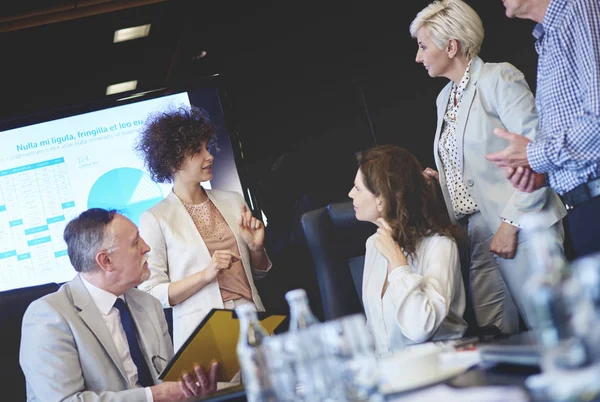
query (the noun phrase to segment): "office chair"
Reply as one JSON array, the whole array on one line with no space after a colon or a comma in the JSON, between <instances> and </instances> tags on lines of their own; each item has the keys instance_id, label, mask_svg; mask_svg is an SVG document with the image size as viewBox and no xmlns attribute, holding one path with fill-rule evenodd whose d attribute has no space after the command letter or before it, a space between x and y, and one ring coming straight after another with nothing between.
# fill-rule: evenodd
<instances>
[{"instance_id":1,"label":"office chair","mask_svg":"<svg viewBox=\"0 0 600 402\"><path fill-rule=\"evenodd\" d=\"M325 319L328 320L363 311L361 299L362 289L362 274L364 262L365 246L366 239L378 229L373 224L356 220L351 200L330 205L303 214L301 221L302 227L314 265L323 305Z\"/></svg>"},{"instance_id":2,"label":"office chair","mask_svg":"<svg viewBox=\"0 0 600 402\"><path fill-rule=\"evenodd\" d=\"M19 402L26 400L26 393L25 378L20 367L19 360L19 355L21 336L21 328L23 315L30 304L35 300L43 296L58 291L59 285L55 283L49 283L47 284L1 292L0 293L0 342L2 350L2 365L6 368L0 378L0 388L2 391L2 400Z\"/></svg>"},{"instance_id":3,"label":"office chair","mask_svg":"<svg viewBox=\"0 0 600 402\"><path fill-rule=\"evenodd\" d=\"M356 220L351 200L346 202L336 203L303 214L301 222L307 245L313 261L323 305L325 319L328 320L364 311L362 304L362 277L364 264L365 242L377 229L373 224ZM490 339L500 335L498 328L494 326L479 327L475 317L469 285L469 265L468 250L461 248L460 252L461 264L461 271L466 289L467 302L463 317L469 326L464 336L475 336Z\"/></svg>"}]
</instances>

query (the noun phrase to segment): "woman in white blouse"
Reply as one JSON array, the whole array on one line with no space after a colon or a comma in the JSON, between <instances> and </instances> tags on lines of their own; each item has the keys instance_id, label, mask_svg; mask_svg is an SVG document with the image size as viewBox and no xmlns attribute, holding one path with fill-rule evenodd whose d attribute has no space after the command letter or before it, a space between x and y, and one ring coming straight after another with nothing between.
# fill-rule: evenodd
<instances>
[{"instance_id":1,"label":"woman in white blouse","mask_svg":"<svg viewBox=\"0 0 600 402\"><path fill-rule=\"evenodd\" d=\"M451 224L446 214L441 211L435 196L435 191L423 174L421 166L414 156L407 151L395 146L388 145L371 148L358 156L359 166L353 187L349 194L352 199L357 220L373 222L379 227L376 234L367 239L362 295L369 328L375 339L378 353L386 354L410 344L428 341L460 338L465 332L467 325L463 318L466 300L456 239L460 237L456 227Z\"/></svg>"},{"instance_id":2,"label":"woman in white blouse","mask_svg":"<svg viewBox=\"0 0 600 402\"><path fill-rule=\"evenodd\" d=\"M215 140L216 130L199 108L190 107L158 114L149 119L141 134L138 147L154 180L173 183L172 192L163 200L141 215L139 228L141 236L151 248L148 263L151 273L150 278L138 287L159 298L164 307L173 307L173 341L176 352L212 308L233 309L239 304L254 303L259 311L264 309L253 280L265 276L271 265L264 249L264 225L253 217L240 194L234 192L204 189L200 183L212 180L213 155L208 150Z\"/></svg>"},{"instance_id":3,"label":"woman in white blouse","mask_svg":"<svg viewBox=\"0 0 600 402\"><path fill-rule=\"evenodd\" d=\"M557 195L547 187L530 194L517 192L504 177L504 172L485 159L486 154L504 150L507 142L494 135L495 127L521 133L531 139L535 137L538 123L533 96L521 72L509 63L485 63L478 56L484 36L482 21L474 10L461 0L445 0L432 3L418 14L410 27L411 34L418 42L417 62L423 64L430 77L444 77L450 80L437 98L437 126L434 143L434 152L437 171L427 168L425 173L439 180L448 212L452 221L464 227L468 231L470 262L470 287L476 318L480 326L494 325L507 334L518 331L518 316L516 305L527 323L522 288L528 275L530 242L518 230L524 214L549 209L551 216L546 225L555 229L557 242L562 245L562 218L567 214Z\"/></svg>"}]
</instances>

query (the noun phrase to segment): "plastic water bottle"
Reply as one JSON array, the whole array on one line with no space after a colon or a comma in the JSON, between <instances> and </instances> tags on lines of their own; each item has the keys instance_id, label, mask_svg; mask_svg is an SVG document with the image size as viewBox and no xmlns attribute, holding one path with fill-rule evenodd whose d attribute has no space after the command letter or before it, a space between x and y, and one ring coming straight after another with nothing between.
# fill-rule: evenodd
<instances>
[{"instance_id":1,"label":"plastic water bottle","mask_svg":"<svg viewBox=\"0 0 600 402\"><path fill-rule=\"evenodd\" d=\"M318 319L315 317L310 308L307 295L304 289L297 289L286 292L285 296L290 308L290 320L289 331L294 332L303 329L315 324L319 323Z\"/></svg>"},{"instance_id":2,"label":"plastic water bottle","mask_svg":"<svg viewBox=\"0 0 600 402\"><path fill-rule=\"evenodd\" d=\"M242 379L245 389L248 402L276 402L276 397L269 380L267 367L264 354L261 345L268 334L259 322L256 309L253 304L245 304L234 308L240 322L240 335L237 347L237 353L241 368L242 375Z\"/></svg>"},{"instance_id":3,"label":"plastic water bottle","mask_svg":"<svg viewBox=\"0 0 600 402\"><path fill-rule=\"evenodd\" d=\"M563 255L561 246L556 240L552 229L547 228L548 217L543 213L528 216L524 223L524 228L530 237L533 250L530 263L531 269L531 274L523 290L530 296L526 307L542 352L541 366L544 372L552 372L577 369L586 366L590 359L588 346L582 337L575 335L572 330L570 309L568 297L565 297L565 281L570 277L570 267Z\"/></svg>"},{"instance_id":4,"label":"plastic water bottle","mask_svg":"<svg viewBox=\"0 0 600 402\"><path fill-rule=\"evenodd\" d=\"M296 381L295 389L296 393L295 400L302 401L324 400L327 392L323 370L324 363L322 359L321 346L317 331L309 330L309 326L315 329L314 325L320 323L311 310L306 292L302 289L296 289L286 293L285 297L290 307L290 319L289 332L286 337L285 349L288 357L290 366L295 375Z\"/></svg>"}]
</instances>

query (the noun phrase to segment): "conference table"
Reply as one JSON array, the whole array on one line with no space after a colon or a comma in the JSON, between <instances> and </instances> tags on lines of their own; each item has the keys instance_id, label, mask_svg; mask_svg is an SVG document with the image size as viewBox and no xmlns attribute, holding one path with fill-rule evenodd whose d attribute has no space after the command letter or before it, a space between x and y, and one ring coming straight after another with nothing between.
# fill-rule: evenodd
<instances>
[{"instance_id":1,"label":"conference table","mask_svg":"<svg viewBox=\"0 0 600 402\"><path fill-rule=\"evenodd\" d=\"M500 364L492 367L475 367L443 383L452 387L461 388L487 386L516 386L521 388L526 392L524 385L525 379L530 375L539 373L539 369L532 367ZM210 402L222 402L226 401L231 402L246 401L245 393L242 385L219 391L218 393L209 396L189 399L189 402L195 401ZM409 391L399 394L390 394L385 396L386 401L393 400L403 396L409 395L423 391L423 388Z\"/></svg>"},{"instance_id":2,"label":"conference table","mask_svg":"<svg viewBox=\"0 0 600 402\"><path fill-rule=\"evenodd\" d=\"M394 394L385 394L385 401L394 401L405 396L413 396L429 388L445 384L450 387L462 389L473 387L486 387L509 386L513 389L516 387L523 391L529 401L535 401L525 387L525 379L531 375L539 373L539 368L535 366L529 366L501 363L497 364L485 363L480 364L445 381L429 385L430 386ZM244 389L242 385L222 390L214 394L203 397L190 398L189 401L216 402L229 401L233 402L242 401L246 401Z\"/></svg>"}]
</instances>

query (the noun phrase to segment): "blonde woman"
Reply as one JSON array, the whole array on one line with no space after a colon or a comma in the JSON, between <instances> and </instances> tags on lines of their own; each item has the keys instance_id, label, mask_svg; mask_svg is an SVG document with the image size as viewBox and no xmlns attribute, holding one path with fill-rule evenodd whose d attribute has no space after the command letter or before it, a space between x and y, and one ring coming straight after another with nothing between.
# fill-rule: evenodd
<instances>
[{"instance_id":1,"label":"blonde woman","mask_svg":"<svg viewBox=\"0 0 600 402\"><path fill-rule=\"evenodd\" d=\"M547 187L528 194L516 191L506 179L502 170L486 160L485 155L506 148L506 142L494 135L493 130L498 127L534 139L537 128L537 118L533 96L521 72L509 63L486 63L478 56L484 37L482 20L473 9L461 0L445 0L432 3L419 13L410 26L410 33L419 43L415 62L423 64L430 77L442 77L450 80L437 97L437 126L434 143L434 153L437 171L428 167L424 173L439 180L449 214L453 222L461 224L468 231L470 260L470 288L478 325L495 325L505 333L515 333L518 329L518 317L515 304L527 323L522 286L528 274L530 244L519 230L524 214L549 208L553 217L546 223L556 231L556 241L562 245L563 233L561 221L566 212L557 195Z\"/></svg>"}]
</instances>

